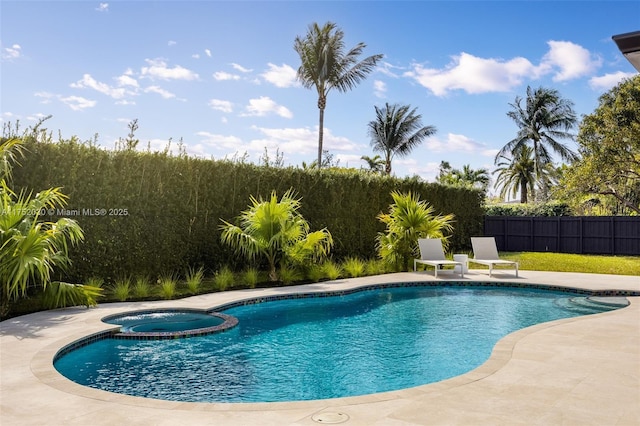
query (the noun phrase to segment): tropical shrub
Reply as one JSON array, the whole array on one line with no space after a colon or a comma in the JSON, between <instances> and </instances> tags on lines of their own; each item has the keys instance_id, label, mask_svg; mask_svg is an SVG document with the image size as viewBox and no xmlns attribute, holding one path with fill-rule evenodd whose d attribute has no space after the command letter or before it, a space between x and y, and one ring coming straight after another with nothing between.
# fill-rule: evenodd
<instances>
[{"instance_id":1,"label":"tropical shrub","mask_svg":"<svg viewBox=\"0 0 640 426\"><path fill-rule=\"evenodd\" d=\"M319 282L325 276L324 273L322 266L315 263L313 263L306 268L305 273L306 278L313 282Z\"/></svg>"},{"instance_id":2,"label":"tropical shrub","mask_svg":"<svg viewBox=\"0 0 640 426\"><path fill-rule=\"evenodd\" d=\"M152 291L152 287L149 278L145 276L140 276L142 277L137 277L133 285L133 293L135 297L142 298L148 297Z\"/></svg>"},{"instance_id":3,"label":"tropical shrub","mask_svg":"<svg viewBox=\"0 0 640 426\"><path fill-rule=\"evenodd\" d=\"M298 211L300 207L300 199L294 198L292 190L288 190L279 201L274 190L268 200L257 199L252 196L251 201L252 205L237 218L238 226L223 220L221 240L233 248L248 259L252 260L259 256L265 257L269 266L269 277L271 281L278 281L277 266L284 266L289 263L300 264L309 259L316 259L324 257L328 254L333 243L331 235L326 228L319 231L309 232L310 226Z\"/></svg>"},{"instance_id":4,"label":"tropical shrub","mask_svg":"<svg viewBox=\"0 0 640 426\"><path fill-rule=\"evenodd\" d=\"M243 277L243 281L246 286L250 288L255 288L256 285L259 281L259 272L257 268L253 267L248 267L244 272L242 276Z\"/></svg>"},{"instance_id":5,"label":"tropical shrub","mask_svg":"<svg viewBox=\"0 0 640 426\"><path fill-rule=\"evenodd\" d=\"M451 232L453 228L452 223L454 218L452 214L444 215L436 215L433 208L426 202L420 200L418 196L410 192L405 194L394 191L390 194L395 202L389 207L389 213L381 213L377 218L386 225L386 231L378 234L376 247L380 258L388 264L394 266L397 271L407 269L411 260L419 256L419 250L417 242L418 238L441 238L446 242L445 232Z\"/></svg>"},{"instance_id":6,"label":"tropical shrub","mask_svg":"<svg viewBox=\"0 0 640 426\"><path fill-rule=\"evenodd\" d=\"M129 278L121 278L116 281L111 290L112 295L119 301L123 302L129 299L131 291L131 283Z\"/></svg>"},{"instance_id":7,"label":"tropical shrub","mask_svg":"<svg viewBox=\"0 0 640 426\"><path fill-rule=\"evenodd\" d=\"M102 296L102 288L87 285L73 284L62 282L51 282L45 288L43 294L43 306L49 309L83 305L87 307L96 306L98 298Z\"/></svg>"},{"instance_id":8,"label":"tropical shrub","mask_svg":"<svg viewBox=\"0 0 640 426\"><path fill-rule=\"evenodd\" d=\"M235 279L234 273L228 266L224 266L214 274L214 283L216 290L223 291L233 286Z\"/></svg>"},{"instance_id":9,"label":"tropical shrub","mask_svg":"<svg viewBox=\"0 0 640 426\"><path fill-rule=\"evenodd\" d=\"M322 270L324 274L324 276L330 280L334 280L339 278L342 274L342 270L341 266L332 260L329 259L324 262L322 266Z\"/></svg>"},{"instance_id":10,"label":"tropical shrub","mask_svg":"<svg viewBox=\"0 0 640 426\"><path fill-rule=\"evenodd\" d=\"M234 270L242 270L248 263L244 257L234 255L234 248L222 242L219 217L235 224L234 219L246 207L251 195L266 197L274 190L280 195L292 186L303 199L299 212L314 230L330 229L333 243L330 254L337 262L351 256L367 259L377 256L375 236L385 228L375 217L393 202L389 194L393 190L416 193L438 211L456 214L456 231L449 240L452 250L470 249L470 236L482 234L484 196L483 191L449 187L426 182L417 177L399 178L340 168L326 169L275 168L234 161L204 159L160 153L101 149L91 142L79 142L77 138L46 143L27 138L24 143L28 153L13 170L13 188L33 188L34 193L55 186L63 186L70 199L65 209L77 215L56 214L41 218L53 222L64 217L72 219L82 227L85 239L81 246L69 245L69 257L73 262L65 271L64 282L83 282L90 276L100 276L109 284L122 276L155 276L159 273L185 270L191 266L213 271L226 264ZM99 216L83 214L84 210L105 209L106 213ZM255 267L268 271L267 261L256 258Z\"/></svg>"},{"instance_id":11,"label":"tropical shrub","mask_svg":"<svg viewBox=\"0 0 640 426\"><path fill-rule=\"evenodd\" d=\"M279 269L279 277L281 282L285 285L289 285L296 281L303 279L303 274L299 272L296 268L284 265Z\"/></svg>"},{"instance_id":12,"label":"tropical shrub","mask_svg":"<svg viewBox=\"0 0 640 426\"><path fill-rule=\"evenodd\" d=\"M199 290L203 280L204 276L204 269L205 268L201 267L197 269L191 267L187 270L186 277L186 284L188 289L191 294L197 294Z\"/></svg>"},{"instance_id":13,"label":"tropical shrub","mask_svg":"<svg viewBox=\"0 0 640 426\"><path fill-rule=\"evenodd\" d=\"M361 259L353 257L349 257L343 262L342 266L343 272L344 270L346 276L351 277L359 277L364 275L365 271L365 263Z\"/></svg>"},{"instance_id":14,"label":"tropical shrub","mask_svg":"<svg viewBox=\"0 0 640 426\"><path fill-rule=\"evenodd\" d=\"M65 207L68 197L58 188L52 188L41 191L34 195L25 189L16 193L9 186L12 175L12 166L19 156L24 155L22 141L17 139L1 140L0 147L0 318L8 315L11 301L26 296L27 288L32 284L41 285L45 290L51 283L51 276L55 268L64 268L70 264L68 248L83 240L84 236L81 228L74 220L63 218L54 222L40 220L46 210ZM55 308L55 303L61 303L63 307L74 303L90 306L95 304L95 298L100 295L101 289L94 287L87 287L58 283L47 293L46 302Z\"/></svg>"},{"instance_id":15,"label":"tropical shrub","mask_svg":"<svg viewBox=\"0 0 640 426\"><path fill-rule=\"evenodd\" d=\"M174 275L170 274L165 274L167 275L162 275L159 279L159 292L161 297L168 300L174 298L177 292L177 280Z\"/></svg>"}]
</instances>

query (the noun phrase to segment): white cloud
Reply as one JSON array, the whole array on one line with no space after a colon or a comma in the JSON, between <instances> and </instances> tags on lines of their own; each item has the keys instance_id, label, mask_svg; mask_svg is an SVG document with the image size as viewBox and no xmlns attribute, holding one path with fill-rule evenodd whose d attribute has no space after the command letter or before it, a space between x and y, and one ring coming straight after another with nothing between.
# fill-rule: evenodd
<instances>
[{"instance_id":1,"label":"white cloud","mask_svg":"<svg viewBox=\"0 0 640 426\"><path fill-rule=\"evenodd\" d=\"M204 138L202 142L204 144L218 149L231 150L237 150L243 144L241 139L235 136L230 135L226 136L224 135L214 134L207 132L202 131L195 134Z\"/></svg>"},{"instance_id":2,"label":"white cloud","mask_svg":"<svg viewBox=\"0 0 640 426\"><path fill-rule=\"evenodd\" d=\"M74 83L70 84L70 87L75 88L90 88L115 99L121 99L127 95L127 91L123 88L115 88L111 87L107 84L96 81L90 74L84 74L82 79Z\"/></svg>"},{"instance_id":3,"label":"white cloud","mask_svg":"<svg viewBox=\"0 0 640 426\"><path fill-rule=\"evenodd\" d=\"M300 84L296 80L297 71L287 64L283 64L281 67L271 63L268 63L269 69L262 74L261 75L265 80L273 84L277 87L283 88L296 86Z\"/></svg>"},{"instance_id":4,"label":"white cloud","mask_svg":"<svg viewBox=\"0 0 640 426\"><path fill-rule=\"evenodd\" d=\"M480 58L464 52L456 56L452 56L452 60L448 65L441 69L426 67L420 64L414 64L411 71L405 72L404 76L412 78L437 96L444 96L454 90L463 90L470 94L474 94L494 92L506 92L521 84L524 79L536 79L553 72L553 81L564 81L588 75L601 65L601 59L592 54L586 49L572 42L552 40L548 42L549 49L539 64L535 65L525 58L517 57L508 60L492 58Z\"/></svg>"},{"instance_id":5,"label":"white cloud","mask_svg":"<svg viewBox=\"0 0 640 426\"><path fill-rule=\"evenodd\" d=\"M60 98L61 101L75 111L79 111L88 108L94 107L98 103L95 101L86 99L86 98L75 96L66 97Z\"/></svg>"},{"instance_id":6,"label":"white cloud","mask_svg":"<svg viewBox=\"0 0 640 426\"><path fill-rule=\"evenodd\" d=\"M42 98L41 104L48 104L52 102L52 99L56 99L56 95L53 94L48 92L35 92L34 96Z\"/></svg>"},{"instance_id":7,"label":"white cloud","mask_svg":"<svg viewBox=\"0 0 640 426\"><path fill-rule=\"evenodd\" d=\"M398 158L393 160L392 165L392 174L397 174L394 172L402 168L407 170L409 175L417 175L428 181L435 181L435 177L438 175L440 163L438 162L425 162L416 160L415 158L406 157L404 158Z\"/></svg>"},{"instance_id":8,"label":"white cloud","mask_svg":"<svg viewBox=\"0 0 640 426\"><path fill-rule=\"evenodd\" d=\"M284 106L279 105L274 101L268 97L262 96L260 98L254 99L249 99L249 105L245 107L247 113L243 115L254 116L266 116L267 114L274 113L282 117L287 118L292 118L293 116L292 112Z\"/></svg>"},{"instance_id":9,"label":"white cloud","mask_svg":"<svg viewBox=\"0 0 640 426\"><path fill-rule=\"evenodd\" d=\"M452 133L448 133L446 139L443 141L436 137L430 137L425 141L425 145L428 150L434 152L455 152L478 153L484 156L491 156L490 152L492 151L486 149L486 145L478 142L466 136Z\"/></svg>"},{"instance_id":10,"label":"white cloud","mask_svg":"<svg viewBox=\"0 0 640 426\"><path fill-rule=\"evenodd\" d=\"M168 67L165 61L161 59L147 59L145 60L150 66L141 68L141 76L148 76L153 79L170 80L188 80L186 81L196 80L199 78L198 74L191 71L178 65L172 68Z\"/></svg>"},{"instance_id":11,"label":"white cloud","mask_svg":"<svg viewBox=\"0 0 640 426\"><path fill-rule=\"evenodd\" d=\"M218 81L236 80L240 80L240 76L221 71L213 73L213 78Z\"/></svg>"},{"instance_id":12,"label":"white cloud","mask_svg":"<svg viewBox=\"0 0 640 426\"><path fill-rule=\"evenodd\" d=\"M540 70L525 58L517 57L507 61L496 59L484 59L463 52L459 55L452 57L452 62L443 69L426 68L419 64L414 64L412 71L405 72L404 76L412 78L432 92L435 96L444 96L453 90L463 90L470 94L475 94L493 92L506 92L521 84L524 77L531 77L539 74Z\"/></svg>"},{"instance_id":13,"label":"white cloud","mask_svg":"<svg viewBox=\"0 0 640 426\"><path fill-rule=\"evenodd\" d=\"M198 54L194 54L193 53L192 58L197 59L201 58L200 57L200 55Z\"/></svg>"},{"instance_id":14,"label":"white cloud","mask_svg":"<svg viewBox=\"0 0 640 426\"><path fill-rule=\"evenodd\" d=\"M263 151L265 146L270 149L279 148L281 152L288 153L294 153L298 155L317 154L318 144L318 127L312 128L265 128L254 126L251 128L263 134L266 138L251 140L249 150L259 152ZM324 128L323 148L332 151L340 151L347 152L357 150L362 150L363 147L351 141L345 137L334 136L329 128Z\"/></svg>"},{"instance_id":15,"label":"white cloud","mask_svg":"<svg viewBox=\"0 0 640 426\"><path fill-rule=\"evenodd\" d=\"M605 74L604 76L593 77L589 80L589 84L591 88L595 90L604 92L609 90L625 79L630 78L638 74L635 73L626 73L621 71L617 71L619 72Z\"/></svg>"},{"instance_id":16,"label":"white cloud","mask_svg":"<svg viewBox=\"0 0 640 426\"><path fill-rule=\"evenodd\" d=\"M227 113L231 113L233 110L233 106L231 102L229 101L222 100L216 99L211 99L208 103L208 104L212 109L221 111Z\"/></svg>"},{"instance_id":17,"label":"white cloud","mask_svg":"<svg viewBox=\"0 0 640 426\"><path fill-rule=\"evenodd\" d=\"M119 87L128 86L138 88L139 86L138 81L133 78L130 75L124 74L121 76L116 78Z\"/></svg>"},{"instance_id":18,"label":"white cloud","mask_svg":"<svg viewBox=\"0 0 640 426\"><path fill-rule=\"evenodd\" d=\"M169 40L171 41L168 41L168 45L169 47L177 45L177 42L173 40Z\"/></svg>"},{"instance_id":19,"label":"white cloud","mask_svg":"<svg viewBox=\"0 0 640 426\"><path fill-rule=\"evenodd\" d=\"M210 50L209 49L205 49L204 51L205 53L208 57L212 57L212 54Z\"/></svg>"},{"instance_id":20,"label":"white cloud","mask_svg":"<svg viewBox=\"0 0 640 426\"><path fill-rule=\"evenodd\" d=\"M541 65L560 69L553 75L553 81L565 81L588 75L597 69L601 64L601 59L595 57L586 49L576 44L566 41L548 41L549 50L542 59Z\"/></svg>"},{"instance_id":21,"label":"white cloud","mask_svg":"<svg viewBox=\"0 0 640 426\"><path fill-rule=\"evenodd\" d=\"M176 97L174 96L176 95L166 90L161 88L158 86L150 86L144 89L145 94L146 93L154 93L158 94L164 98L164 99L168 99Z\"/></svg>"},{"instance_id":22,"label":"white cloud","mask_svg":"<svg viewBox=\"0 0 640 426\"><path fill-rule=\"evenodd\" d=\"M244 73L248 73L253 71L252 69L248 69L240 65L235 63L231 63L231 66L235 69L239 71Z\"/></svg>"},{"instance_id":23,"label":"white cloud","mask_svg":"<svg viewBox=\"0 0 640 426\"><path fill-rule=\"evenodd\" d=\"M385 98L387 89L386 84L385 82L379 80L375 80L374 83L374 93L376 97L381 98Z\"/></svg>"},{"instance_id":24,"label":"white cloud","mask_svg":"<svg viewBox=\"0 0 640 426\"><path fill-rule=\"evenodd\" d=\"M400 77L400 75L396 73L395 69L401 71L405 69L402 67L396 66L391 64L387 62L382 62L377 66L376 71L377 71L387 76L391 77L396 78Z\"/></svg>"},{"instance_id":25,"label":"white cloud","mask_svg":"<svg viewBox=\"0 0 640 426\"><path fill-rule=\"evenodd\" d=\"M2 49L2 59L10 60L15 59L20 57L22 53L21 50L21 46L18 44L14 44L10 47L6 47Z\"/></svg>"},{"instance_id":26,"label":"white cloud","mask_svg":"<svg viewBox=\"0 0 640 426\"><path fill-rule=\"evenodd\" d=\"M109 4L107 3L100 3L98 7L94 10L96 10L100 12L108 12L109 8Z\"/></svg>"}]
</instances>

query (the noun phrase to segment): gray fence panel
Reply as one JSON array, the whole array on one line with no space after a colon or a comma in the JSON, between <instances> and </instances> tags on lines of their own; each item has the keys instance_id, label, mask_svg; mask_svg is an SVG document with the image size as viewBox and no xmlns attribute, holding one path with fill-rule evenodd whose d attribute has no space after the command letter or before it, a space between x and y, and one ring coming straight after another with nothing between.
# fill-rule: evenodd
<instances>
[{"instance_id":1,"label":"gray fence panel","mask_svg":"<svg viewBox=\"0 0 640 426\"><path fill-rule=\"evenodd\" d=\"M533 217L511 216L486 216L484 222L484 235L495 237L499 251L519 251L597 254L630 255L640 255L640 217Z\"/></svg>"}]
</instances>

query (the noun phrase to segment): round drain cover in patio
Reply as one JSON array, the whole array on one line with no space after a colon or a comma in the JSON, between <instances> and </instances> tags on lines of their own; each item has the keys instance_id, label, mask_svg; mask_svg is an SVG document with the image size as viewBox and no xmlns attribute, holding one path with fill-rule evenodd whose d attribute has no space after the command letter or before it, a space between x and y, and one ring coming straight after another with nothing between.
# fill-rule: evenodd
<instances>
[{"instance_id":1,"label":"round drain cover in patio","mask_svg":"<svg viewBox=\"0 0 640 426\"><path fill-rule=\"evenodd\" d=\"M345 422L349 420L349 416L344 413L328 412L316 414L311 417L314 422L325 424L336 424Z\"/></svg>"}]
</instances>

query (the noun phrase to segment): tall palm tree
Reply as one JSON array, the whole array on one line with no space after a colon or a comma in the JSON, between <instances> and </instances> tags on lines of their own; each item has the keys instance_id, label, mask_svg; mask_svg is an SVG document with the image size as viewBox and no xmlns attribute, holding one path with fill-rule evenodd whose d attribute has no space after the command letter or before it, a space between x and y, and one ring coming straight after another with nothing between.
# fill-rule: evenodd
<instances>
[{"instance_id":1,"label":"tall palm tree","mask_svg":"<svg viewBox=\"0 0 640 426\"><path fill-rule=\"evenodd\" d=\"M528 193L534 194L536 178L535 171L535 162L533 158L533 149L528 146L524 146L511 158L505 156L501 156L495 165L499 166L492 172L498 174L495 185L496 188L501 186L500 197L504 198L509 192L514 198L519 190L520 192L520 203L528 203Z\"/></svg>"},{"instance_id":2,"label":"tall palm tree","mask_svg":"<svg viewBox=\"0 0 640 426\"><path fill-rule=\"evenodd\" d=\"M534 90L528 86L526 99L523 106L523 100L520 96L516 97L515 102L509 105L513 109L506 114L516 123L519 129L517 136L506 144L496 155L496 163L502 157L509 156L514 157L525 146L532 147L535 174L540 177L546 164L552 163L551 153L558 154L562 160L573 162L577 159L577 155L564 144L558 140L563 139L573 139L573 135L569 131L573 128L577 121L572 102L562 98L557 90L540 87Z\"/></svg>"},{"instance_id":3,"label":"tall palm tree","mask_svg":"<svg viewBox=\"0 0 640 426\"><path fill-rule=\"evenodd\" d=\"M378 155L371 157L364 155L360 158L365 161L369 167L368 171L375 173L383 173L384 169L385 161Z\"/></svg>"},{"instance_id":4,"label":"tall palm tree","mask_svg":"<svg viewBox=\"0 0 640 426\"><path fill-rule=\"evenodd\" d=\"M484 168L472 170L469 164L463 166L462 170L454 169L453 173L458 186L473 188L479 188L486 191L490 181L488 170Z\"/></svg>"},{"instance_id":5,"label":"tall palm tree","mask_svg":"<svg viewBox=\"0 0 640 426\"><path fill-rule=\"evenodd\" d=\"M385 106L381 108L375 107L376 115L376 119L368 123L368 132L371 138L371 144L374 150L383 152L385 156L385 172L390 175L392 170L391 163L394 156L406 156L427 137L435 134L437 130L434 126L422 126L422 116L416 113L417 108L411 109L410 105L402 105L385 103Z\"/></svg>"},{"instance_id":6,"label":"tall palm tree","mask_svg":"<svg viewBox=\"0 0 640 426\"><path fill-rule=\"evenodd\" d=\"M374 68L383 55L379 54L370 56L362 60L358 59L367 45L361 42L351 49L345 52L344 39L344 33L335 23L327 22L321 27L316 23L311 24L304 38L297 36L294 42L294 49L300 55L301 63L297 71L297 78L305 88L315 87L318 93L319 125L317 165L322 167L324 114L328 94L333 87L342 93L352 89L366 77Z\"/></svg>"}]
</instances>

